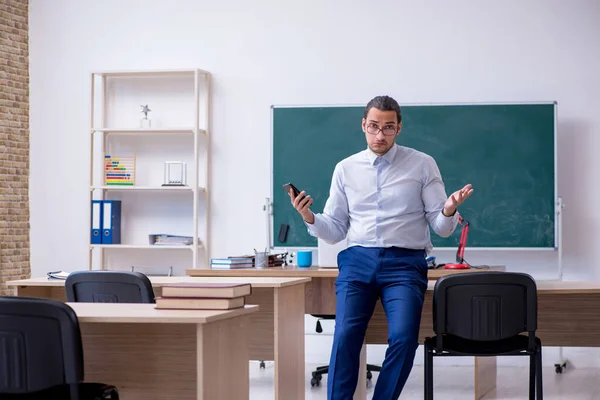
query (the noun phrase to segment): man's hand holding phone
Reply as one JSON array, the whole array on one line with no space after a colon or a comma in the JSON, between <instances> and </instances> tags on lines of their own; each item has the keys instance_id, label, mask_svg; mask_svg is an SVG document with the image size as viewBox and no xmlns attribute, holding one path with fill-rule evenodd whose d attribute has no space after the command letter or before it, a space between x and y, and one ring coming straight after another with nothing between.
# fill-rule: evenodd
<instances>
[{"instance_id":1,"label":"man's hand holding phone","mask_svg":"<svg viewBox=\"0 0 600 400\"><path fill-rule=\"evenodd\" d=\"M313 202L311 196L307 196L305 191L298 192L298 190L293 185L289 184L290 185L286 185L291 202L294 207L300 214L305 221L310 224L314 224L314 215L310 208ZM294 192L298 193L296 196Z\"/></svg>"}]
</instances>

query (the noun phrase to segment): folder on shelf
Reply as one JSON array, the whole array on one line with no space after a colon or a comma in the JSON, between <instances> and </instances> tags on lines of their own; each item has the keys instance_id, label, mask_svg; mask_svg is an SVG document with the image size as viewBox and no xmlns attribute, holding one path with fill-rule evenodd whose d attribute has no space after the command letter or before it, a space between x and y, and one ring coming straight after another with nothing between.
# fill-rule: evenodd
<instances>
[{"instance_id":1,"label":"folder on shelf","mask_svg":"<svg viewBox=\"0 0 600 400\"><path fill-rule=\"evenodd\" d=\"M92 200L91 225L91 244L102 244L102 200Z\"/></svg>"},{"instance_id":2,"label":"folder on shelf","mask_svg":"<svg viewBox=\"0 0 600 400\"><path fill-rule=\"evenodd\" d=\"M193 237L189 236L184 236L168 234L149 234L149 244L158 246L163 245L169 245L171 246L176 245L185 246L189 246L193 244ZM200 239L198 239L198 243L201 243Z\"/></svg>"},{"instance_id":3,"label":"folder on shelf","mask_svg":"<svg viewBox=\"0 0 600 400\"><path fill-rule=\"evenodd\" d=\"M121 200L103 200L102 223L103 232L102 239L102 244L121 244Z\"/></svg>"}]
</instances>

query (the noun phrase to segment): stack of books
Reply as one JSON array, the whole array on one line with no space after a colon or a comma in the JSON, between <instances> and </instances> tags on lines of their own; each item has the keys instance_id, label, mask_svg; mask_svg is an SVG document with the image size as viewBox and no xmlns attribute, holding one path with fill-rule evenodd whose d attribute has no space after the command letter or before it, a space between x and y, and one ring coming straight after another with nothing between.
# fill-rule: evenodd
<instances>
[{"instance_id":1,"label":"stack of books","mask_svg":"<svg viewBox=\"0 0 600 400\"><path fill-rule=\"evenodd\" d=\"M210 263L212 269L231 269L246 268L250 268L254 267L254 256L244 256L242 257L213 258L211 260L211 265Z\"/></svg>"},{"instance_id":2,"label":"stack of books","mask_svg":"<svg viewBox=\"0 0 600 400\"><path fill-rule=\"evenodd\" d=\"M251 284L212 283L198 283L187 282L168 284L162 286L162 295L155 299L157 309L193 309L216 310L225 310L239 308L245 306L245 297L252 293Z\"/></svg>"}]
</instances>

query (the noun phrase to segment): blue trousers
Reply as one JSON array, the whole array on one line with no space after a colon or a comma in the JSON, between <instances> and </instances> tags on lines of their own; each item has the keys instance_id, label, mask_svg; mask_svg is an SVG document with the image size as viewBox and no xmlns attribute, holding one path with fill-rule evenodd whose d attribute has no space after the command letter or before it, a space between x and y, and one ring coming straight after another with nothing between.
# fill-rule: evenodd
<instances>
[{"instance_id":1,"label":"blue trousers","mask_svg":"<svg viewBox=\"0 0 600 400\"><path fill-rule=\"evenodd\" d=\"M352 400L357 385L360 354L368 323L373 313L377 300L381 299L388 323L388 348L376 383L373 400L397 400L412 369L417 343L424 297L427 286L427 265L424 251L395 248L372 248L352 246L339 253L338 258L339 273L336 282L336 315L334 337L328 376L328 400Z\"/></svg>"}]
</instances>

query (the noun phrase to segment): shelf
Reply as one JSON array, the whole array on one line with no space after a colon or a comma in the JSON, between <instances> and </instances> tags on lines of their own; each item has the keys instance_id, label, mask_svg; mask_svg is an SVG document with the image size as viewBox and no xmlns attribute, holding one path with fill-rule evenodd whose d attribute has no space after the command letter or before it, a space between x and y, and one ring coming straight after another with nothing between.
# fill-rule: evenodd
<instances>
[{"instance_id":1,"label":"shelf","mask_svg":"<svg viewBox=\"0 0 600 400\"><path fill-rule=\"evenodd\" d=\"M175 127L173 128L93 128L92 131L95 132L101 132L113 134L193 134L195 129L191 127ZM206 130L202 129L198 129L198 133L201 135L206 135Z\"/></svg>"},{"instance_id":2,"label":"shelf","mask_svg":"<svg viewBox=\"0 0 600 400\"><path fill-rule=\"evenodd\" d=\"M98 75L109 77L131 77L158 76L187 75L193 75L197 72L201 75L208 75L208 72L200 69L168 69L166 70L155 70L135 71L131 70L111 71L101 71L93 72L93 74Z\"/></svg>"},{"instance_id":3,"label":"shelf","mask_svg":"<svg viewBox=\"0 0 600 400\"><path fill-rule=\"evenodd\" d=\"M152 245L148 244L144 245L130 245L126 244L104 245L100 245L94 244L89 246L92 248L101 248L124 249L141 249L164 250L171 250L175 249L180 250L192 250L194 246L190 245ZM198 248L204 247L203 245L199 243Z\"/></svg>"},{"instance_id":4,"label":"shelf","mask_svg":"<svg viewBox=\"0 0 600 400\"><path fill-rule=\"evenodd\" d=\"M192 255L191 266L208 265L210 242L210 144L212 133L210 129L210 111L211 75L208 71L195 68L175 68L169 69L126 70L108 70L91 72L91 111L89 127L81 133L90 138L90 178L87 184L91 201L114 197L123 202L123 210L132 213L127 217L143 221L149 218L159 226L170 221L169 215L177 212L182 201L191 208L189 226L187 216L180 221L176 221L177 225L185 224L185 231L191 227L190 237L197 238L198 245L178 245L169 241L164 245L154 245L142 236L131 237L122 244L88 244L89 268L93 269L98 262L104 270L109 264L120 263L114 258L136 258L144 256L144 250L186 250L179 255ZM134 165L139 169L146 168L150 165L161 165L168 159L185 160L192 175L186 175L187 186L163 186L162 175L151 174L136 180ZM123 155L117 173L131 173L122 181L106 179L106 156L120 152L120 147L133 148L146 144L152 149L138 166L130 162L135 159L135 152L129 156ZM144 114L130 114L124 110L147 102L161 105L160 118L156 119L147 114L151 121L142 121ZM142 215L153 211L142 207L136 211L136 204L146 202L148 197L174 207L165 209L166 215ZM91 215L88 224L97 222L98 206L92 202ZM163 257L157 252L150 258ZM103 250L115 249L114 254ZM168 259L171 253L167 252L163 255ZM131 228L123 226L124 231ZM173 146L164 146L173 142Z\"/></svg>"},{"instance_id":5,"label":"shelf","mask_svg":"<svg viewBox=\"0 0 600 400\"><path fill-rule=\"evenodd\" d=\"M189 192L193 192L194 188L189 186L169 186L165 187L159 186L124 186L112 185L110 186L98 186L90 187L90 190L101 190L124 191L166 191ZM204 192L205 188L201 187L197 187L199 192Z\"/></svg>"}]
</instances>

